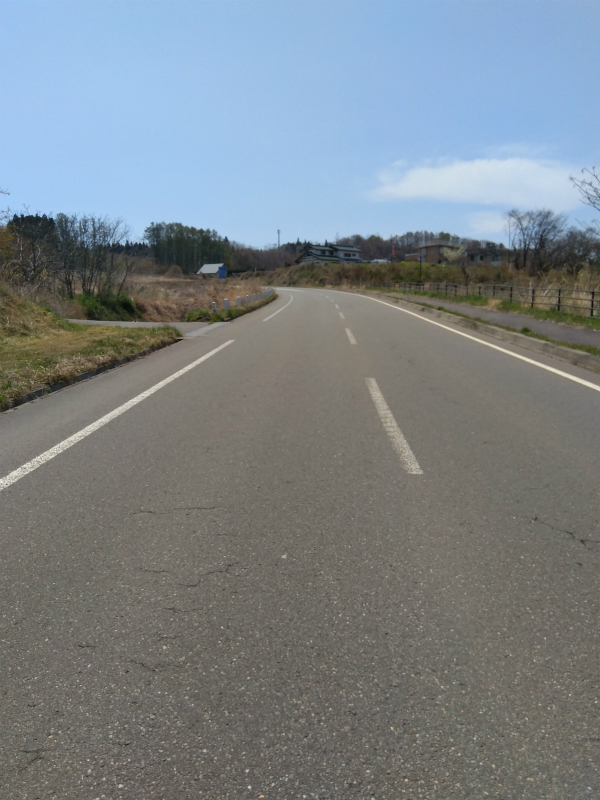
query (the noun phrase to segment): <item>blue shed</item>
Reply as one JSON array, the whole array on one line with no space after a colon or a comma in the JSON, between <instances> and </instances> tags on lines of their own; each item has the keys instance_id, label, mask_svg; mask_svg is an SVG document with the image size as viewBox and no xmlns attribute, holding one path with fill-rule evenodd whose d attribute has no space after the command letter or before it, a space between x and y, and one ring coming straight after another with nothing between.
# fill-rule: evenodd
<instances>
[{"instance_id":1,"label":"blue shed","mask_svg":"<svg viewBox=\"0 0 600 800\"><path fill-rule=\"evenodd\" d=\"M227 278L227 269L224 263L218 263L216 264L205 264L198 270L197 274L202 275L206 277L218 277L219 279L223 279Z\"/></svg>"}]
</instances>

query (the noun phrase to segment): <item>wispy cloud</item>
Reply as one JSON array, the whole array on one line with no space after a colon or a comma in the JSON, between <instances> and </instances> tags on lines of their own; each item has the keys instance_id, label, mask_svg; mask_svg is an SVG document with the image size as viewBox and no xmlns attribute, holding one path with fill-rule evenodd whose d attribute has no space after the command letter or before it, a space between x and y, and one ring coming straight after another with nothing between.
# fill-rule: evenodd
<instances>
[{"instance_id":1,"label":"wispy cloud","mask_svg":"<svg viewBox=\"0 0 600 800\"><path fill-rule=\"evenodd\" d=\"M555 159L557 155L557 150L555 146L551 146L547 144L538 144L534 145L530 143L520 142L514 142L496 146L485 147L482 151L482 155L489 159L524 158L536 160L543 159Z\"/></svg>"},{"instance_id":2,"label":"wispy cloud","mask_svg":"<svg viewBox=\"0 0 600 800\"><path fill-rule=\"evenodd\" d=\"M370 195L371 199L379 201L420 198L449 202L527 208L547 207L555 211L568 211L579 205L579 195L569 180L569 176L576 173L576 169L558 161L525 157L497 157L469 160L441 161L410 167L398 162L379 174L379 185Z\"/></svg>"}]
</instances>

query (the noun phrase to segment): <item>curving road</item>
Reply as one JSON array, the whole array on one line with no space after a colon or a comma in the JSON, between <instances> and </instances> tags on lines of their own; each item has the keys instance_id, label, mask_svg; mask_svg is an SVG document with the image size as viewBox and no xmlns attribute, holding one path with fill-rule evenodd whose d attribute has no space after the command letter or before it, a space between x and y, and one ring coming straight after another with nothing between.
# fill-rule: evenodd
<instances>
[{"instance_id":1,"label":"curving road","mask_svg":"<svg viewBox=\"0 0 600 800\"><path fill-rule=\"evenodd\" d=\"M274 305L0 417L0 593L2 632L0 797L7 800L177 800L189 798L292 800L417 800L580 800L600 797L598 707L600 377L554 359L442 325L369 298L334 291L282 289Z\"/></svg>"}]
</instances>

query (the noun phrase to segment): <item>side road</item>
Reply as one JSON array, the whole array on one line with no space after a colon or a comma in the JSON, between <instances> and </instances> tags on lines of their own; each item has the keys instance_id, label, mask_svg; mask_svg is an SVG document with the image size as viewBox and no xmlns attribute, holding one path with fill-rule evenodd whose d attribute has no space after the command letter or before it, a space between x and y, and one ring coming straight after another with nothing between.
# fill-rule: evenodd
<instances>
[{"instance_id":1,"label":"side road","mask_svg":"<svg viewBox=\"0 0 600 800\"><path fill-rule=\"evenodd\" d=\"M209 326L210 322L168 322L170 323L158 322L128 321L107 321L71 319L70 322L81 324L96 326L111 326L129 328L155 328L167 324L179 331L183 337L193 336L197 336L202 329Z\"/></svg>"}]
</instances>

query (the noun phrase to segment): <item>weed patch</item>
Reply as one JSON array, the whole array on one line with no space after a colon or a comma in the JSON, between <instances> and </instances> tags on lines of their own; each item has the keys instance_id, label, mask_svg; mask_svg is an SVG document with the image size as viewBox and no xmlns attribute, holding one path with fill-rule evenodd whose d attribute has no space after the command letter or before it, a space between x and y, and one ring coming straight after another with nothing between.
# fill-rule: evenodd
<instances>
[{"instance_id":1,"label":"weed patch","mask_svg":"<svg viewBox=\"0 0 600 800\"><path fill-rule=\"evenodd\" d=\"M207 321L211 323L230 320L234 319L264 306L276 299L277 293L275 292L266 298L260 300L254 303L247 305L230 307L230 309L216 312L206 309L198 309L187 314L186 313L185 322L203 321Z\"/></svg>"},{"instance_id":2,"label":"weed patch","mask_svg":"<svg viewBox=\"0 0 600 800\"><path fill-rule=\"evenodd\" d=\"M125 294L116 295L111 295L98 296L84 295L77 295L75 299L85 312L86 318L91 320L108 321L131 321L141 319L141 314L133 299Z\"/></svg>"}]
</instances>

